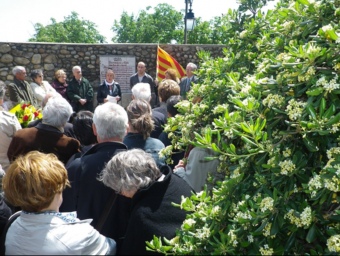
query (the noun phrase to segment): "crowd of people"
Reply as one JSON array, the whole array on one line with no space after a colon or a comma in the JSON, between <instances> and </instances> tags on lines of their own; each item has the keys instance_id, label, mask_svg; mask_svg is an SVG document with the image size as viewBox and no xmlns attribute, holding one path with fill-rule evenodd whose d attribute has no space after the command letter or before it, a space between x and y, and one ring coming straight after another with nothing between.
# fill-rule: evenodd
<instances>
[{"instance_id":1,"label":"crowd of people","mask_svg":"<svg viewBox=\"0 0 340 256\"><path fill-rule=\"evenodd\" d=\"M176 104L185 99L193 83L197 83L198 78L195 74L197 66L191 62L186 66L187 76L180 81L175 70L169 68L165 73L165 79L158 81L146 73L146 64L140 61L137 65L137 73L131 76L130 85L133 99L125 109L119 103L122 98L121 88L112 69L107 69L105 79L98 88L97 97L98 106L93 104L94 91L90 82L82 76L81 66L72 67L72 77L68 81L65 70L56 70L54 80L50 83L44 80L43 69L31 70L31 84L26 81L26 67L18 66L13 68L14 81L7 85L0 81L0 176L2 180L2 191L0 195L0 230L3 234L4 240L0 245L6 254L99 254L140 255L153 253L146 250L146 241L152 240L153 236L173 238L185 219L185 212L179 208L173 207L173 203L180 204L182 196L187 197L193 193L201 191L204 187L208 173L216 171L218 161L204 161L205 157L215 155L212 151L194 148L189 152L173 151L171 164L167 164L167 159L160 157L160 151L171 144L164 127L168 119L178 114ZM9 94L7 101L10 106L25 102L42 109L42 120L33 121L26 127L21 127L16 115L7 111L11 108L5 103L6 87ZM8 227L8 220L12 214L19 213L17 218ZM153 91L156 95L155 107L151 104ZM188 156L187 161L183 161L184 156Z\"/></svg>"}]
</instances>

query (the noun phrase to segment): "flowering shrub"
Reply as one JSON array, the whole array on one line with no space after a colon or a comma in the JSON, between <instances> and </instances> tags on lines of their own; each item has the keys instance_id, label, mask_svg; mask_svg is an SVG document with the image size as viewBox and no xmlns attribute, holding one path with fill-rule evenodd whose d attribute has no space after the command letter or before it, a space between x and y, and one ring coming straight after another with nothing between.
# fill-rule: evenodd
<instances>
[{"instance_id":1,"label":"flowering shrub","mask_svg":"<svg viewBox=\"0 0 340 256\"><path fill-rule=\"evenodd\" d=\"M37 109L32 105L31 104L21 103L22 104L18 104L9 111L10 112L16 115L22 127L23 128L27 127L30 122L38 119L42 119L42 115L41 110Z\"/></svg>"},{"instance_id":2,"label":"flowering shrub","mask_svg":"<svg viewBox=\"0 0 340 256\"><path fill-rule=\"evenodd\" d=\"M230 20L229 40L223 58L211 59L208 53L200 52L201 65L198 74L201 83L193 86L188 95L189 102L178 103L182 114L168 120L165 131L182 130L182 136L173 132L172 145L173 149L184 148L190 144L215 150L220 160L219 172L224 179L216 179L216 175L209 177L207 182L213 184L214 188L183 199L179 206L188 212L187 217L174 239L168 240L156 237L147 243L151 250L167 253L196 255L209 254L245 254L249 255L296 254L312 254L316 255L340 254L340 145L340 91L338 74L340 70L340 0L301 0L293 1L281 0L275 10L265 13L257 12L251 17L245 13L229 12L225 18ZM196 97L203 98L199 103L192 103ZM240 3L259 1L245 0Z\"/></svg>"}]
</instances>

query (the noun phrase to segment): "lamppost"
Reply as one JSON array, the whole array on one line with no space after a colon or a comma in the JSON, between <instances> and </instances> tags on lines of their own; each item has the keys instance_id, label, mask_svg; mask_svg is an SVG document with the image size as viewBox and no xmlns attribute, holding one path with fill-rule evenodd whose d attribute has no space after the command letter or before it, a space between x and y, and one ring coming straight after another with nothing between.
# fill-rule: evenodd
<instances>
[{"instance_id":1,"label":"lamppost","mask_svg":"<svg viewBox=\"0 0 340 256\"><path fill-rule=\"evenodd\" d=\"M184 21L185 25L184 32L184 44L187 44L187 35L188 31L194 30L193 29L195 25L195 19L194 14L192 11L192 6L193 0L185 0L185 12ZM190 4L189 13L188 10L188 4Z\"/></svg>"}]
</instances>

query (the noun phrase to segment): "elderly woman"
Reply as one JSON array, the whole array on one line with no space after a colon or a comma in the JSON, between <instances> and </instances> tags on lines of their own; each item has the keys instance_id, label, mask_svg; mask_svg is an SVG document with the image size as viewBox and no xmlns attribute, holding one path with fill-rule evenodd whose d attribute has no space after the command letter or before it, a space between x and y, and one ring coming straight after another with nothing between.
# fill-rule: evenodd
<instances>
[{"instance_id":1,"label":"elderly woman","mask_svg":"<svg viewBox=\"0 0 340 256\"><path fill-rule=\"evenodd\" d=\"M132 208L124 240L121 248L118 254L134 255L133 254L143 255L151 253L146 250L146 241L152 240L153 236L161 236L170 239L175 237L177 228L178 230L185 219L186 213L178 207L174 207L172 203L180 204L181 200L181 196L189 197L191 194L191 189L182 179L173 174L168 166L163 166L160 170L157 166L153 158L142 150L138 149L134 149L118 153L108 162L100 177L104 184L125 197L132 198Z\"/></svg>"},{"instance_id":2,"label":"elderly woman","mask_svg":"<svg viewBox=\"0 0 340 256\"><path fill-rule=\"evenodd\" d=\"M56 71L54 75L55 75L55 79L52 81L51 86L63 97L67 100L68 100L67 94L66 93L66 89L68 85L66 81L67 76L66 75L65 71L62 69L60 69Z\"/></svg>"},{"instance_id":3,"label":"elderly woman","mask_svg":"<svg viewBox=\"0 0 340 256\"><path fill-rule=\"evenodd\" d=\"M43 80L44 76L42 70L40 69L36 69L31 72L31 78L33 82L30 84L33 91L34 95L37 100L37 102L38 106L35 107L42 107L42 103L46 94L51 93L56 93L56 91L48 82Z\"/></svg>"},{"instance_id":4,"label":"elderly woman","mask_svg":"<svg viewBox=\"0 0 340 256\"><path fill-rule=\"evenodd\" d=\"M5 197L11 205L22 208L21 215L12 223L7 232L5 244L6 248L5 255L35 255L39 254L46 255L50 254L57 255L69 255L73 254L86 255L94 255L115 254L116 248L116 244L114 240L104 237L89 224L91 220L80 221L76 217L76 213L59 213L59 207L62 201L62 192L69 183L67 176L67 172L62 163L52 154L44 154L37 151L33 151L25 155L18 157L8 170L3 180L3 188L5 193Z\"/></svg>"},{"instance_id":5,"label":"elderly woman","mask_svg":"<svg viewBox=\"0 0 340 256\"><path fill-rule=\"evenodd\" d=\"M151 154L154 159L159 167L165 164L164 159L159 157L159 152L164 148L164 144L158 139L150 137L150 135L154 128L154 123L152 119L151 108L150 104L144 100L140 99L136 99L131 101L127 108L127 112L128 116L129 124L128 132L123 141L123 142L127 147L129 149L138 148L142 149L146 152Z\"/></svg>"},{"instance_id":6,"label":"elderly woman","mask_svg":"<svg viewBox=\"0 0 340 256\"><path fill-rule=\"evenodd\" d=\"M80 151L80 142L76 139L69 137L64 134L64 128L73 111L71 105L63 98L58 95L52 96L54 97L49 98L43 110L43 117L42 122L39 123L34 127L22 129L15 133L8 149L7 155L10 161L14 161L19 155L28 153L29 152L35 150L45 153L53 153L57 156L59 160L66 164L70 157L74 154Z\"/></svg>"}]
</instances>

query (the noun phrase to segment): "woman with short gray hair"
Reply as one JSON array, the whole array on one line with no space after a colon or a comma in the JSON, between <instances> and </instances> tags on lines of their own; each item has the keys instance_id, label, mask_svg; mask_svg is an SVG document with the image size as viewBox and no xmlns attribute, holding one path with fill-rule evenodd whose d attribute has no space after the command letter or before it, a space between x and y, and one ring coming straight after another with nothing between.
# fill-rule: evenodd
<instances>
[{"instance_id":1,"label":"woman with short gray hair","mask_svg":"<svg viewBox=\"0 0 340 256\"><path fill-rule=\"evenodd\" d=\"M143 255L150 253L146 249L146 241L152 240L153 236L164 237L171 240L176 234L176 230L180 228L185 218L186 214L182 209L173 206L172 203L180 204L181 200L181 196L188 197L191 195L191 189L187 183L176 175L173 174L169 166L163 166L159 169L151 155L140 149L131 149L133 150L123 151L118 153L108 162L101 174L99 179L107 186L124 196L132 199L132 205L128 224L124 239L122 243L121 248L117 253L119 254L134 255L132 254Z\"/></svg>"}]
</instances>

